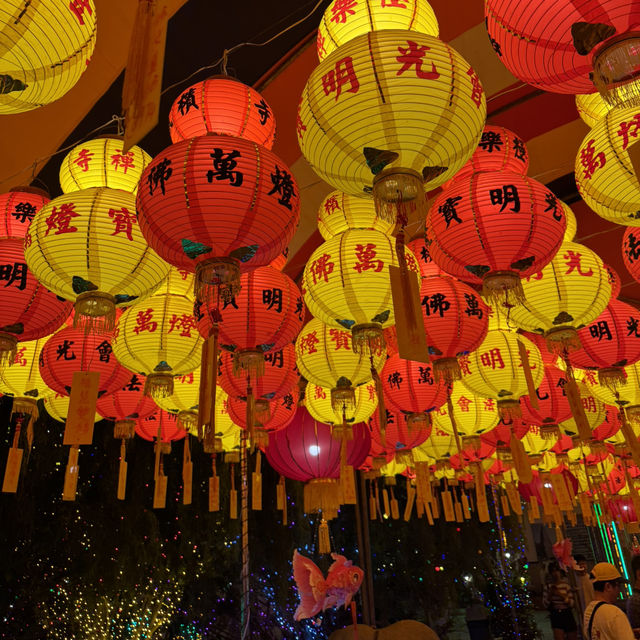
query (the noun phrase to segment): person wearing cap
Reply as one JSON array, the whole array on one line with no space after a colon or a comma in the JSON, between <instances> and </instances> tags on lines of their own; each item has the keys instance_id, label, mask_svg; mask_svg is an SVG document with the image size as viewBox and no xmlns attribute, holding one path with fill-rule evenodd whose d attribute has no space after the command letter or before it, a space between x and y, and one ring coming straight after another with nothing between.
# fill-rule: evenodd
<instances>
[{"instance_id":1,"label":"person wearing cap","mask_svg":"<svg viewBox=\"0 0 640 640\"><path fill-rule=\"evenodd\" d=\"M584 627L586 640L634 640L635 636L630 624L624 612L613 603L619 598L620 584L626 582L613 564L602 562L594 566L590 575L593 584L594 598L587 606L584 615Z\"/></svg>"}]
</instances>

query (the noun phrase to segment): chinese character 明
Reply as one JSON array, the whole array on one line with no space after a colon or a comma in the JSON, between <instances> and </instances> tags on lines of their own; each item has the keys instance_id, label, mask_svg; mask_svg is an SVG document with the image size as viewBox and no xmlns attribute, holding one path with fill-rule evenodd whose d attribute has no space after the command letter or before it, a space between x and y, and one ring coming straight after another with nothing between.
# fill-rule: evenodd
<instances>
[{"instance_id":1,"label":"chinese character \u660e","mask_svg":"<svg viewBox=\"0 0 640 640\"><path fill-rule=\"evenodd\" d=\"M7 283L3 286L8 287L17 281L16 285L19 290L23 290L26 288L27 278L27 268L26 263L17 263L0 264L0 281L7 281Z\"/></svg>"},{"instance_id":2,"label":"chinese character \u660e","mask_svg":"<svg viewBox=\"0 0 640 640\"><path fill-rule=\"evenodd\" d=\"M446 295L440 293L436 293L429 296L423 296L421 303L424 308L427 317L431 317L431 311L435 315L442 317L446 311L450 309L450 302L447 301Z\"/></svg>"},{"instance_id":3,"label":"chinese character \u660e","mask_svg":"<svg viewBox=\"0 0 640 640\"><path fill-rule=\"evenodd\" d=\"M593 338L597 338L598 342L599 342L604 338L609 341L611 341L612 337L607 321L599 321L590 326L589 329L590 334Z\"/></svg>"},{"instance_id":4,"label":"chinese character \u660e","mask_svg":"<svg viewBox=\"0 0 640 640\"><path fill-rule=\"evenodd\" d=\"M595 399L593 396L589 395L582 398L582 403L585 410L589 412L595 413L597 410Z\"/></svg>"},{"instance_id":5,"label":"chinese character \u660e","mask_svg":"<svg viewBox=\"0 0 640 640\"><path fill-rule=\"evenodd\" d=\"M472 86L471 99L475 104L478 109L482 106L482 100L484 92L483 88L481 84L478 76L472 68L468 68L467 74L470 78Z\"/></svg>"},{"instance_id":6,"label":"chinese character \u660e","mask_svg":"<svg viewBox=\"0 0 640 640\"><path fill-rule=\"evenodd\" d=\"M187 114L190 110L193 107L199 110L195 97L195 88L191 87L180 96L178 102L177 108L181 115Z\"/></svg>"},{"instance_id":7,"label":"chinese character \u660e","mask_svg":"<svg viewBox=\"0 0 640 640\"><path fill-rule=\"evenodd\" d=\"M282 289L278 288L274 288L270 289L264 289L262 292L262 300L263 304L267 305L267 310L269 310L276 306L275 311L279 313L282 311Z\"/></svg>"},{"instance_id":8,"label":"chinese character \u660e","mask_svg":"<svg viewBox=\"0 0 640 640\"><path fill-rule=\"evenodd\" d=\"M590 139L587 144L580 152L580 161L583 167L585 179L590 179L598 168L603 168L606 163L606 158L603 152L596 153L596 149L594 147L595 139Z\"/></svg>"},{"instance_id":9,"label":"chinese character \u660e","mask_svg":"<svg viewBox=\"0 0 640 640\"><path fill-rule=\"evenodd\" d=\"M567 269L566 274L567 275L571 274L575 269L581 277L582 276L589 277L593 276L593 271L590 267L588 271L582 271L581 260L581 254L573 251L569 250L563 257L566 262Z\"/></svg>"},{"instance_id":10,"label":"chinese character \u660e","mask_svg":"<svg viewBox=\"0 0 640 640\"><path fill-rule=\"evenodd\" d=\"M333 272L334 267L334 263L330 261L331 256L327 254L324 254L312 262L310 269L313 279L313 283L317 284L318 280L324 279L325 282L329 282L328 276Z\"/></svg>"},{"instance_id":11,"label":"chinese character \u660e","mask_svg":"<svg viewBox=\"0 0 640 640\"><path fill-rule=\"evenodd\" d=\"M89 163L94 154L93 152L86 148L84 148L79 151L77 159L73 162L81 168L83 172L87 172Z\"/></svg>"},{"instance_id":12,"label":"chinese character \u660e","mask_svg":"<svg viewBox=\"0 0 640 640\"><path fill-rule=\"evenodd\" d=\"M457 401L458 406L460 407L460 411L465 413L470 411L469 407L472 403L472 400L471 400L465 396L461 396Z\"/></svg>"},{"instance_id":13,"label":"chinese character \u660e","mask_svg":"<svg viewBox=\"0 0 640 640\"><path fill-rule=\"evenodd\" d=\"M458 217L457 208L458 203L462 200L462 196L448 197L443 204L438 207L438 211L443 217L448 229L451 223L454 219L457 223L462 223L462 220Z\"/></svg>"},{"instance_id":14,"label":"chinese character \u660e","mask_svg":"<svg viewBox=\"0 0 640 640\"><path fill-rule=\"evenodd\" d=\"M434 384L434 380L431 374L431 368L427 367L419 366L419 371L418 384L427 384L432 385Z\"/></svg>"},{"instance_id":15,"label":"chinese character \u660e","mask_svg":"<svg viewBox=\"0 0 640 640\"><path fill-rule=\"evenodd\" d=\"M54 206L50 215L45 220L47 227L45 234L46 237L51 230L55 230L54 235L59 235L65 233L77 232L77 227L71 225L71 219L80 216L74 210L75 205L72 203L65 203L59 207Z\"/></svg>"},{"instance_id":16,"label":"chinese character \u660e","mask_svg":"<svg viewBox=\"0 0 640 640\"><path fill-rule=\"evenodd\" d=\"M320 342L317 336L317 332L314 330L301 338L299 343L300 351L303 355L305 352L309 354L317 353L316 345Z\"/></svg>"},{"instance_id":17,"label":"chinese character \u660e","mask_svg":"<svg viewBox=\"0 0 640 640\"><path fill-rule=\"evenodd\" d=\"M526 160L526 149L522 140L518 137L514 137L513 142L514 154L515 158L523 162Z\"/></svg>"},{"instance_id":18,"label":"chinese character \u660e","mask_svg":"<svg viewBox=\"0 0 640 640\"><path fill-rule=\"evenodd\" d=\"M116 172L121 167L125 175L130 168L135 168L134 162L135 158L134 154L131 150L124 154L121 149L111 156L111 164Z\"/></svg>"},{"instance_id":19,"label":"chinese character \u660e","mask_svg":"<svg viewBox=\"0 0 640 640\"><path fill-rule=\"evenodd\" d=\"M511 211L517 214L520 210L520 201L518 191L515 185L503 185L502 188L490 189L489 193L491 204L496 205L501 204L500 213L504 211L508 204L512 204Z\"/></svg>"},{"instance_id":20,"label":"chinese character \u660e","mask_svg":"<svg viewBox=\"0 0 640 640\"><path fill-rule=\"evenodd\" d=\"M292 176L286 171L282 170L276 165L275 169L276 169L275 173L271 173L270 177L274 187L269 191L267 195L271 195L276 193L279 195L278 202L282 205L290 210L292 210L291 198L296 196Z\"/></svg>"},{"instance_id":21,"label":"chinese character \u660e","mask_svg":"<svg viewBox=\"0 0 640 640\"><path fill-rule=\"evenodd\" d=\"M36 211L36 207L28 202L20 202L16 204L14 211L10 214L20 223L23 224L28 221L31 221L35 215Z\"/></svg>"},{"instance_id":22,"label":"chinese character \u660e","mask_svg":"<svg viewBox=\"0 0 640 640\"><path fill-rule=\"evenodd\" d=\"M281 369L283 368L283 352L284 351L280 350L275 352L267 352L264 357L265 357L265 363L269 363L273 367Z\"/></svg>"},{"instance_id":23,"label":"chinese character \u660e","mask_svg":"<svg viewBox=\"0 0 640 640\"><path fill-rule=\"evenodd\" d=\"M90 16L93 12L89 0L70 0L69 7L76 17L80 25L84 25L84 14L85 8Z\"/></svg>"},{"instance_id":24,"label":"chinese character \u660e","mask_svg":"<svg viewBox=\"0 0 640 640\"><path fill-rule=\"evenodd\" d=\"M330 340L331 338L335 343L335 350L345 349L346 350L351 350L350 345L350 333L340 330L333 328L332 327L329 331Z\"/></svg>"},{"instance_id":25,"label":"chinese character \u660e","mask_svg":"<svg viewBox=\"0 0 640 640\"><path fill-rule=\"evenodd\" d=\"M640 257L640 239L636 238L634 233L628 233L625 243L626 247L626 253L630 261L632 262L636 260Z\"/></svg>"},{"instance_id":26,"label":"chinese character \u660e","mask_svg":"<svg viewBox=\"0 0 640 640\"><path fill-rule=\"evenodd\" d=\"M335 100L337 101L341 94L343 85L349 83L349 87L348 92L357 93L360 85L353 67L353 59L350 57L346 57L336 62L335 70L330 71L321 78L322 84L326 96L336 92Z\"/></svg>"},{"instance_id":27,"label":"chinese character \u660e","mask_svg":"<svg viewBox=\"0 0 640 640\"><path fill-rule=\"evenodd\" d=\"M482 320L484 314L479 301L477 297L473 294L469 293L464 293L464 297L467 305L465 312L469 317L475 316Z\"/></svg>"},{"instance_id":28,"label":"chinese character \u660e","mask_svg":"<svg viewBox=\"0 0 640 640\"><path fill-rule=\"evenodd\" d=\"M111 354L113 350L111 345L106 339L101 343L96 348L99 354L99 361L108 363L110 360Z\"/></svg>"},{"instance_id":29,"label":"chinese character \u660e","mask_svg":"<svg viewBox=\"0 0 640 640\"><path fill-rule=\"evenodd\" d=\"M154 332L156 331L158 326L157 322L153 320L153 311L150 307L144 311L138 311L136 318L136 327L133 328L134 333L138 334L143 331Z\"/></svg>"},{"instance_id":30,"label":"chinese character \u660e","mask_svg":"<svg viewBox=\"0 0 640 640\"><path fill-rule=\"evenodd\" d=\"M349 15L355 15L355 8L357 5L357 0L335 0L331 7L332 14L331 21L338 23L345 23Z\"/></svg>"},{"instance_id":31,"label":"chinese character \u660e","mask_svg":"<svg viewBox=\"0 0 640 640\"><path fill-rule=\"evenodd\" d=\"M398 52L402 55L396 56L396 60L403 65L396 73L398 77L415 65L415 72L417 77L421 79L428 79L433 80L438 79L440 75L434 63L432 62L430 71L423 71L422 68L423 59L427 52L430 48L425 45L420 46L414 41L407 40L407 48L398 47Z\"/></svg>"},{"instance_id":32,"label":"chinese character \u660e","mask_svg":"<svg viewBox=\"0 0 640 640\"><path fill-rule=\"evenodd\" d=\"M262 100L255 105L257 110L260 117L260 124L265 125L271 116L271 112L267 104L263 98Z\"/></svg>"},{"instance_id":33,"label":"chinese character \u660e","mask_svg":"<svg viewBox=\"0 0 640 640\"><path fill-rule=\"evenodd\" d=\"M187 314L183 314L180 316L173 314L169 321L170 326L169 327L168 333L172 333L175 329L180 330L180 336L185 337L191 337L191 330L196 328L196 324L193 315Z\"/></svg>"},{"instance_id":34,"label":"chinese character \u660e","mask_svg":"<svg viewBox=\"0 0 640 640\"><path fill-rule=\"evenodd\" d=\"M172 175L171 160L165 157L164 159L152 167L148 176L147 180L150 195L153 195L155 190L159 185L163 196L165 193L165 184Z\"/></svg>"},{"instance_id":35,"label":"chinese character \u660e","mask_svg":"<svg viewBox=\"0 0 640 640\"><path fill-rule=\"evenodd\" d=\"M628 318L626 323L628 332L627 337L632 336L638 338L640 335L638 332L639 324L639 320L636 318L630 317L632 318Z\"/></svg>"},{"instance_id":36,"label":"chinese character \u660e","mask_svg":"<svg viewBox=\"0 0 640 640\"><path fill-rule=\"evenodd\" d=\"M640 113L636 113L631 120L622 122L620 123L620 127L617 134L623 138L622 148L624 151L628 147L629 141L629 137L637 138L640 127Z\"/></svg>"},{"instance_id":37,"label":"chinese character \u660e","mask_svg":"<svg viewBox=\"0 0 640 640\"><path fill-rule=\"evenodd\" d=\"M493 131L484 131L481 136L481 139L478 146L488 153L493 153L494 150L501 151L503 143L503 141L501 133Z\"/></svg>"},{"instance_id":38,"label":"chinese character \u660e","mask_svg":"<svg viewBox=\"0 0 640 640\"><path fill-rule=\"evenodd\" d=\"M132 226L137 223L136 213L130 213L126 207L122 207L120 210L110 209L108 213L109 217L112 218L115 225L115 229L111 235L117 235L121 233L125 234L129 241L133 241L132 234Z\"/></svg>"},{"instance_id":39,"label":"chinese character \u660e","mask_svg":"<svg viewBox=\"0 0 640 640\"><path fill-rule=\"evenodd\" d=\"M336 196L332 196L324 202L324 210L327 215L331 215L333 212L341 209Z\"/></svg>"},{"instance_id":40,"label":"chinese character \u660e","mask_svg":"<svg viewBox=\"0 0 640 640\"><path fill-rule=\"evenodd\" d=\"M62 358L66 361L75 360L77 355L71 350L71 347L75 342L64 339L62 344L59 344L56 349L56 362Z\"/></svg>"},{"instance_id":41,"label":"chinese character \u660e","mask_svg":"<svg viewBox=\"0 0 640 640\"><path fill-rule=\"evenodd\" d=\"M213 162L213 169L207 171L207 180L211 183L215 177L216 181L228 180L230 185L237 187L241 186L243 182L243 173L239 171L235 171L237 164L236 158L241 157L240 151L235 150L225 153L222 148L214 148L214 153L209 154Z\"/></svg>"},{"instance_id":42,"label":"chinese character \u660e","mask_svg":"<svg viewBox=\"0 0 640 640\"><path fill-rule=\"evenodd\" d=\"M401 372L396 371L388 375L387 382L391 388L395 387L398 389L400 388L400 384L404 381L400 373Z\"/></svg>"},{"instance_id":43,"label":"chinese character \u660e","mask_svg":"<svg viewBox=\"0 0 640 640\"><path fill-rule=\"evenodd\" d=\"M495 370L496 368L500 369L504 369L505 365L499 348L495 348L483 353L482 352L480 359L483 366L491 368Z\"/></svg>"},{"instance_id":44,"label":"chinese character \u660e","mask_svg":"<svg viewBox=\"0 0 640 640\"><path fill-rule=\"evenodd\" d=\"M360 244L356 245L355 250L357 261L354 266L354 269L360 273L364 271L372 270L376 273L382 271L384 264L382 260L376 258L377 253L375 249L376 245L369 242L366 246Z\"/></svg>"}]
</instances>

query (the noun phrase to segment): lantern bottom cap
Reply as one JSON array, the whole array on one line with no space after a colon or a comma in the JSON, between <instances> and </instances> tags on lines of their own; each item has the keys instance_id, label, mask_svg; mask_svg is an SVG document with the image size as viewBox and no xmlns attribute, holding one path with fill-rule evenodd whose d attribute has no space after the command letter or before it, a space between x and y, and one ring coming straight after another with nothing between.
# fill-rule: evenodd
<instances>
[{"instance_id":1,"label":"lantern bottom cap","mask_svg":"<svg viewBox=\"0 0 640 640\"><path fill-rule=\"evenodd\" d=\"M39 417L39 413L36 399L31 397L22 396L20 397L15 397L13 401L11 414L24 414L30 416L35 420Z\"/></svg>"},{"instance_id":2,"label":"lantern bottom cap","mask_svg":"<svg viewBox=\"0 0 640 640\"><path fill-rule=\"evenodd\" d=\"M525 296L521 281L519 274L514 271L494 271L488 273L483 277L482 284L482 295L490 301L491 305L514 306L520 304L525 301Z\"/></svg>"},{"instance_id":3,"label":"lantern bottom cap","mask_svg":"<svg viewBox=\"0 0 640 640\"><path fill-rule=\"evenodd\" d=\"M569 326L562 326L549 329L544 335L549 352L556 354L566 354L566 353L579 350L582 346L576 328Z\"/></svg>"},{"instance_id":4,"label":"lantern bottom cap","mask_svg":"<svg viewBox=\"0 0 640 640\"><path fill-rule=\"evenodd\" d=\"M194 284L194 292L198 301L210 304L220 299L228 302L241 291L239 260L229 257L215 257L202 261L196 265Z\"/></svg>"},{"instance_id":5,"label":"lantern bottom cap","mask_svg":"<svg viewBox=\"0 0 640 640\"><path fill-rule=\"evenodd\" d=\"M512 421L514 419L521 418L522 414L520 404L518 399L509 398L507 399L501 399L497 401L498 412L501 418L506 422Z\"/></svg>"},{"instance_id":6,"label":"lantern bottom cap","mask_svg":"<svg viewBox=\"0 0 640 640\"><path fill-rule=\"evenodd\" d=\"M178 412L177 421L178 426L184 430L190 433L197 431L198 421L198 412L190 410L183 410Z\"/></svg>"},{"instance_id":7,"label":"lantern bottom cap","mask_svg":"<svg viewBox=\"0 0 640 640\"><path fill-rule=\"evenodd\" d=\"M97 334L110 332L114 330L116 318L116 301L113 295L97 291L91 291L79 294L74 304L74 312L73 326L82 328L87 333Z\"/></svg>"},{"instance_id":8,"label":"lantern bottom cap","mask_svg":"<svg viewBox=\"0 0 640 640\"><path fill-rule=\"evenodd\" d=\"M627 377L622 367L608 367L606 368L602 368L598 370L598 378L599 384L608 388L615 392L626 385L627 381Z\"/></svg>"},{"instance_id":9,"label":"lantern bottom cap","mask_svg":"<svg viewBox=\"0 0 640 640\"><path fill-rule=\"evenodd\" d=\"M134 437L135 431L136 421L132 419L126 419L122 420L117 420L114 425L114 439L130 439Z\"/></svg>"},{"instance_id":10,"label":"lantern bottom cap","mask_svg":"<svg viewBox=\"0 0 640 640\"><path fill-rule=\"evenodd\" d=\"M18 341L14 336L0 331L0 369L13 364L17 353L17 347Z\"/></svg>"},{"instance_id":11,"label":"lantern bottom cap","mask_svg":"<svg viewBox=\"0 0 640 640\"><path fill-rule=\"evenodd\" d=\"M147 375L145 384L144 393L145 396L149 396L155 399L159 399L166 398L172 395L174 391L174 379L172 373L162 372L154 372Z\"/></svg>"},{"instance_id":12,"label":"lantern bottom cap","mask_svg":"<svg viewBox=\"0 0 640 640\"><path fill-rule=\"evenodd\" d=\"M451 384L455 381L461 379L462 375L460 366L456 357L446 357L433 360L433 364L434 376L437 383L441 381L447 384Z\"/></svg>"},{"instance_id":13,"label":"lantern bottom cap","mask_svg":"<svg viewBox=\"0 0 640 640\"><path fill-rule=\"evenodd\" d=\"M233 372L235 376L247 375L253 378L264 376L265 364L265 358L263 350L257 349L242 349L234 352L233 359Z\"/></svg>"},{"instance_id":14,"label":"lantern bottom cap","mask_svg":"<svg viewBox=\"0 0 640 640\"><path fill-rule=\"evenodd\" d=\"M608 39L604 43L595 53L593 60L593 71L592 75L593 83L605 102L613 107L635 107L640 106L640 33L636 31L630 31Z\"/></svg>"},{"instance_id":15,"label":"lantern bottom cap","mask_svg":"<svg viewBox=\"0 0 640 640\"><path fill-rule=\"evenodd\" d=\"M352 326L352 348L355 354L359 354L364 353L368 355L376 355L381 353L386 346L382 325L379 323L363 323Z\"/></svg>"},{"instance_id":16,"label":"lantern bottom cap","mask_svg":"<svg viewBox=\"0 0 640 640\"><path fill-rule=\"evenodd\" d=\"M351 385L342 381L338 381L338 385L331 390L331 402L334 412L340 416L344 413L354 412L355 408L355 391Z\"/></svg>"},{"instance_id":17,"label":"lantern bottom cap","mask_svg":"<svg viewBox=\"0 0 640 640\"><path fill-rule=\"evenodd\" d=\"M399 167L390 167L379 172L375 177L373 183L373 195L377 215L380 219L394 223L401 227L406 226L410 220L423 219L426 215L425 181L419 172Z\"/></svg>"}]
</instances>

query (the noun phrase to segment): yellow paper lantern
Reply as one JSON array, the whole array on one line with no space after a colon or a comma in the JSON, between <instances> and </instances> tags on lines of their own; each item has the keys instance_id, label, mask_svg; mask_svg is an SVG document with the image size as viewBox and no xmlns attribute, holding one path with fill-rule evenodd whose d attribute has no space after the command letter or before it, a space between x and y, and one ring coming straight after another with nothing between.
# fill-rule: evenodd
<instances>
[{"instance_id":1,"label":"yellow paper lantern","mask_svg":"<svg viewBox=\"0 0 640 640\"><path fill-rule=\"evenodd\" d=\"M415 462L427 462L431 464L441 463L448 460L451 456L458 453L455 437L451 434L435 426L434 426L430 435L422 444L412 450L412 455Z\"/></svg>"},{"instance_id":2,"label":"yellow paper lantern","mask_svg":"<svg viewBox=\"0 0 640 640\"><path fill-rule=\"evenodd\" d=\"M75 302L74 324L102 325L105 330L113 328L116 306L128 306L150 294L166 277L170 267L147 244L138 227L134 196L124 191L105 188L90 188L64 195L49 202L36 214L25 236L25 257L28 267L47 288L64 298Z\"/></svg>"},{"instance_id":3,"label":"yellow paper lantern","mask_svg":"<svg viewBox=\"0 0 640 640\"><path fill-rule=\"evenodd\" d=\"M604 403L589 392L589 391L583 384L579 384L581 395L581 400L585 415L589 426L592 431L602 424L607 415L606 407ZM574 418L570 419L559 423L559 427L562 434L572 437L579 436L579 430Z\"/></svg>"},{"instance_id":4,"label":"yellow paper lantern","mask_svg":"<svg viewBox=\"0 0 640 640\"><path fill-rule=\"evenodd\" d=\"M58 422L65 423L67 418L70 398L70 396L57 393L44 399L44 407L49 416ZM99 413L95 413L94 422L99 422L102 418Z\"/></svg>"},{"instance_id":5,"label":"yellow paper lantern","mask_svg":"<svg viewBox=\"0 0 640 640\"><path fill-rule=\"evenodd\" d=\"M613 109L602 118L585 137L578 151L575 166L576 183L581 196L588 206L600 216L615 223L630 226L640 226L640 185L629 153L631 146L637 142L640 129L640 109L636 107Z\"/></svg>"},{"instance_id":6,"label":"yellow paper lantern","mask_svg":"<svg viewBox=\"0 0 640 640\"><path fill-rule=\"evenodd\" d=\"M200 366L202 339L197 329L193 313L192 302L186 297L173 294L153 295L141 302L128 308L119 319L113 344L113 353L122 365L134 372L146 376L145 392L155 399L170 396L174 390L174 377L189 374Z\"/></svg>"},{"instance_id":7,"label":"yellow paper lantern","mask_svg":"<svg viewBox=\"0 0 640 640\"><path fill-rule=\"evenodd\" d=\"M194 285L194 274L178 269L174 267L170 267L167 277L154 292L155 295L169 293L186 297L193 302L195 302Z\"/></svg>"},{"instance_id":8,"label":"yellow paper lantern","mask_svg":"<svg viewBox=\"0 0 640 640\"><path fill-rule=\"evenodd\" d=\"M159 408L178 416L178 424L184 429L197 435L198 410L200 379L200 367L187 374L179 376L174 376L174 381L173 393L166 397L158 397L154 399Z\"/></svg>"},{"instance_id":9,"label":"yellow paper lantern","mask_svg":"<svg viewBox=\"0 0 640 640\"><path fill-rule=\"evenodd\" d=\"M543 436L539 426L531 425L525 435L521 440L527 454L531 456L541 456L550 451L557 441L557 437L553 437Z\"/></svg>"},{"instance_id":10,"label":"yellow paper lantern","mask_svg":"<svg viewBox=\"0 0 640 640\"><path fill-rule=\"evenodd\" d=\"M356 36L324 59L312 73L303 91L298 112L297 133L301 151L318 175L335 188L356 196L366 195L374 190L374 174L376 197L383 202L411 201L419 207L423 205L423 189L431 190L452 178L473 153L480 138L486 117L486 103L483 89L473 68L450 46L434 37L415 32L400 30L383 30Z\"/></svg>"},{"instance_id":11,"label":"yellow paper lantern","mask_svg":"<svg viewBox=\"0 0 640 640\"><path fill-rule=\"evenodd\" d=\"M229 400L227 394L221 387L217 387L216 395L215 416L216 414L215 437L218 438L222 438L240 428L232 422L228 409L228 404ZM192 435L197 435L197 429L195 434L192 431Z\"/></svg>"},{"instance_id":12,"label":"yellow paper lantern","mask_svg":"<svg viewBox=\"0 0 640 640\"><path fill-rule=\"evenodd\" d=\"M67 193L93 187L106 187L123 190L135 194L138 188L138 183L144 169L151 161L151 156L135 144L127 152L123 154L123 139L119 137L110 137L106 136L81 143L75 147L66 155L62 161L59 174L60 184L63 193Z\"/></svg>"},{"instance_id":13,"label":"yellow paper lantern","mask_svg":"<svg viewBox=\"0 0 640 640\"><path fill-rule=\"evenodd\" d=\"M355 229L372 229L388 235L392 235L396 225L395 221L378 216L375 206L372 200L368 198L354 196L338 191L334 191L324 198L318 210L317 219L318 229L324 240L328 240L348 230Z\"/></svg>"},{"instance_id":14,"label":"yellow paper lantern","mask_svg":"<svg viewBox=\"0 0 640 640\"><path fill-rule=\"evenodd\" d=\"M576 330L586 325L598 317L608 304L611 293L611 284L607 273L599 256L586 246L571 242L563 242L555 258L539 273L521 281L526 299L522 303L511 310L510 317L519 328L545 335L548 344L554 351L579 348L580 344Z\"/></svg>"},{"instance_id":15,"label":"yellow paper lantern","mask_svg":"<svg viewBox=\"0 0 640 640\"><path fill-rule=\"evenodd\" d=\"M565 216L566 224L566 228L565 233L563 238L563 242L570 242L574 240L577 230L577 222L576 217L571 207L562 201L558 201L563 209Z\"/></svg>"},{"instance_id":16,"label":"yellow paper lantern","mask_svg":"<svg viewBox=\"0 0 640 640\"><path fill-rule=\"evenodd\" d=\"M539 386L545 373L541 355L537 347L525 337L512 332L497 330L488 331L487 336L480 347L468 356L460 359L462 374L462 384L472 393L479 397L497 399L498 410L503 417L510 418L519 413L519 398L529 393L524 367L521 361L519 343L523 345L526 351L532 376L534 387Z\"/></svg>"},{"instance_id":17,"label":"yellow paper lantern","mask_svg":"<svg viewBox=\"0 0 640 640\"><path fill-rule=\"evenodd\" d=\"M72 88L85 70L93 52L96 39L96 13L94 0L42 0L31 2L20 0L3 0L0 6L0 114L17 113L31 110L57 100Z\"/></svg>"},{"instance_id":18,"label":"yellow paper lantern","mask_svg":"<svg viewBox=\"0 0 640 640\"><path fill-rule=\"evenodd\" d=\"M619 406L624 407L626 414L630 421L640 424L640 363L636 363L623 368L626 375L626 383L616 386L615 389L599 383L597 371L590 370L576 371L576 378L580 378L586 386L591 394L601 401L608 405Z\"/></svg>"},{"instance_id":19,"label":"yellow paper lantern","mask_svg":"<svg viewBox=\"0 0 640 640\"><path fill-rule=\"evenodd\" d=\"M334 425L341 425L343 421L342 412L342 406L337 412L333 410L331 399L331 389L308 383L305 392L305 405L312 417L319 422ZM356 424L362 422L367 422L377 407L377 400L375 384L370 383L359 386L355 390L355 405L344 407L346 424Z\"/></svg>"},{"instance_id":20,"label":"yellow paper lantern","mask_svg":"<svg viewBox=\"0 0 640 640\"><path fill-rule=\"evenodd\" d=\"M469 438L478 436L494 428L500 420L495 401L491 398L482 398L470 393L462 383L459 381L454 383L451 393L451 401L456 428L460 436ZM446 432L453 434L453 426L449 414L448 403L432 412L433 425Z\"/></svg>"},{"instance_id":21,"label":"yellow paper lantern","mask_svg":"<svg viewBox=\"0 0 640 640\"><path fill-rule=\"evenodd\" d=\"M394 477L397 475L402 475L407 469L407 465L402 463L397 462L394 458L391 461L387 463L380 467L379 472L382 477Z\"/></svg>"},{"instance_id":22,"label":"yellow paper lantern","mask_svg":"<svg viewBox=\"0 0 640 640\"><path fill-rule=\"evenodd\" d=\"M595 91L594 93L588 94L579 94L575 96L576 108L581 119L591 128L595 126L603 117L607 115L612 108L612 105L605 101L599 92Z\"/></svg>"},{"instance_id":23,"label":"yellow paper lantern","mask_svg":"<svg viewBox=\"0 0 640 640\"><path fill-rule=\"evenodd\" d=\"M550 472L558 467L560 463L557 458L556 454L553 452L548 450L543 453L541 457L533 460L532 461L531 467L536 470L540 472Z\"/></svg>"}]
</instances>

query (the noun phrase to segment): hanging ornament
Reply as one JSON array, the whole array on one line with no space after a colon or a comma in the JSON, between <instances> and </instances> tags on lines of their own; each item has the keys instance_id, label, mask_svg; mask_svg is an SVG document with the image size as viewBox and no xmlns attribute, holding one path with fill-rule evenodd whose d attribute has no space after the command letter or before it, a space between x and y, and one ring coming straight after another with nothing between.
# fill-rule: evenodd
<instances>
[{"instance_id":1,"label":"hanging ornament","mask_svg":"<svg viewBox=\"0 0 640 640\"><path fill-rule=\"evenodd\" d=\"M258 434L285 428L293 420L298 406L299 390L294 386L288 393L281 397L270 400L263 398L257 399L255 409L256 428ZM246 399L228 397L227 406L230 418L234 423L243 429L247 428L247 416ZM260 434L256 441L259 446L266 444Z\"/></svg>"},{"instance_id":2,"label":"hanging ornament","mask_svg":"<svg viewBox=\"0 0 640 640\"><path fill-rule=\"evenodd\" d=\"M345 423L349 425L367 422L375 411L377 406L377 399L375 385L371 383L361 385L354 390L355 396L354 406L348 405L334 409L332 405L331 389L318 386L309 382L306 387L304 404L313 418L320 422L340 427Z\"/></svg>"},{"instance_id":3,"label":"hanging ornament","mask_svg":"<svg viewBox=\"0 0 640 640\"><path fill-rule=\"evenodd\" d=\"M70 399L68 395L56 393L49 396L43 400L43 406L49 416L58 422L65 423L66 421L69 408L69 403ZM96 411L94 418L94 422L99 422L103 417Z\"/></svg>"},{"instance_id":4,"label":"hanging ornament","mask_svg":"<svg viewBox=\"0 0 640 640\"><path fill-rule=\"evenodd\" d=\"M179 426L177 416L161 410L158 411L144 418L139 418L136 423L135 432L141 438L148 441L153 441L157 439L163 443L168 443L182 439L186 436L187 432Z\"/></svg>"},{"instance_id":5,"label":"hanging ornament","mask_svg":"<svg viewBox=\"0 0 640 640\"><path fill-rule=\"evenodd\" d=\"M586 388L583 383L579 383L581 394L581 400L585 416L588 422L593 438L595 432L606 419L607 415L606 405L600 400L591 395ZM561 434L574 438L579 436L579 432L578 427L574 418L571 417L558 424Z\"/></svg>"},{"instance_id":6,"label":"hanging ornament","mask_svg":"<svg viewBox=\"0 0 640 640\"><path fill-rule=\"evenodd\" d=\"M408 421L408 415L399 410L391 410L387 409L384 429L381 429L378 413L374 411L369 420L372 442L372 448L371 452L374 458L387 458L394 456L396 460L411 462L411 451L422 444L431 436L432 430L431 422L424 428L415 428L415 425Z\"/></svg>"},{"instance_id":7,"label":"hanging ornament","mask_svg":"<svg viewBox=\"0 0 640 640\"><path fill-rule=\"evenodd\" d=\"M157 406L167 412L178 416L178 426L190 433L197 435L198 417L198 407L200 387L200 369L198 368L187 374L180 376L174 376L174 386L173 393L166 397L159 397L154 399Z\"/></svg>"},{"instance_id":8,"label":"hanging ornament","mask_svg":"<svg viewBox=\"0 0 640 640\"><path fill-rule=\"evenodd\" d=\"M41 189L28 186L13 187L8 193L0 195L0 237L24 238L27 230L36 213L50 200L49 194Z\"/></svg>"}]
</instances>

